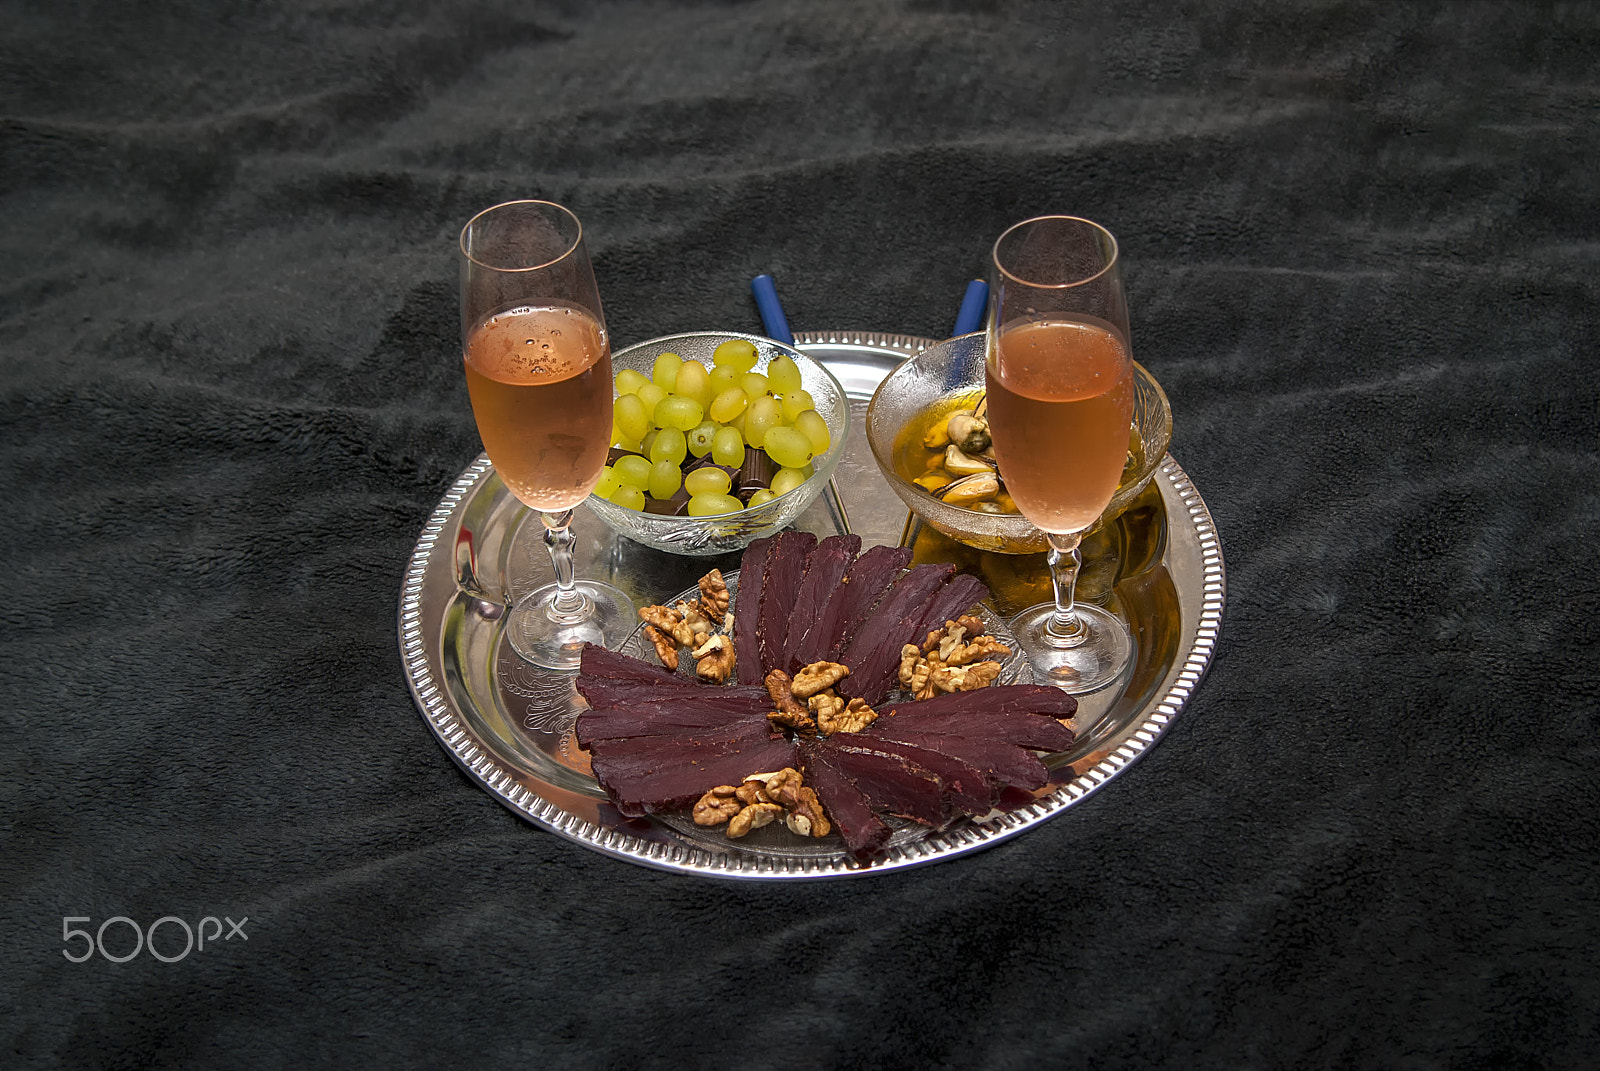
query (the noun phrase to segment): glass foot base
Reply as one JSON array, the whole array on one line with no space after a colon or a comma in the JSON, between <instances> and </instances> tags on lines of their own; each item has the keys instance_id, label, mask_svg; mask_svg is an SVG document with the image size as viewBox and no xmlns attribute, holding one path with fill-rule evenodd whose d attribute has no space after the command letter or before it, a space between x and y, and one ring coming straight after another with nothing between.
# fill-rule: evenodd
<instances>
[{"instance_id":1,"label":"glass foot base","mask_svg":"<svg viewBox=\"0 0 1600 1071\"><path fill-rule=\"evenodd\" d=\"M1054 685L1071 694L1083 695L1099 691L1123 680L1133 661L1134 641L1129 629L1119 617L1093 604L1079 602L1073 609L1084 627L1081 639L1072 644L1051 632L1048 627L1055 610L1054 604L1042 604L1022 611L1011 622L1012 629L1034 671L1038 683Z\"/></svg>"},{"instance_id":2,"label":"glass foot base","mask_svg":"<svg viewBox=\"0 0 1600 1071\"><path fill-rule=\"evenodd\" d=\"M509 645L523 660L540 667L562 670L577 669L585 642L613 649L619 647L638 624L634 606L628 596L610 585L580 578L573 586L585 599L584 607L570 614L557 612L552 604L558 590L554 583L536 589L523 597L511 611L505 626Z\"/></svg>"}]
</instances>

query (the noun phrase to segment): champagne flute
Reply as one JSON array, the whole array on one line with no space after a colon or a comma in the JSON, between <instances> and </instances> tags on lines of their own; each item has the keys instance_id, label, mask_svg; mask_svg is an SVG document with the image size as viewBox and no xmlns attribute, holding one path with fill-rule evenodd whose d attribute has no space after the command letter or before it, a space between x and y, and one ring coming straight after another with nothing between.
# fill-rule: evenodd
<instances>
[{"instance_id":1,"label":"champagne flute","mask_svg":"<svg viewBox=\"0 0 1600 1071\"><path fill-rule=\"evenodd\" d=\"M1020 512L1047 535L1054 601L1023 610L1011 625L1038 678L1077 695L1098 691L1119 680L1132 661L1133 638L1125 623L1098 605L1074 603L1081 538L1107 507L1119 483L1128 451L1134 394L1127 311L1115 238L1103 227L1076 217L1048 216L1017 223L994 243L987 339L987 407L993 446L1001 475Z\"/></svg>"},{"instance_id":2,"label":"champagne flute","mask_svg":"<svg viewBox=\"0 0 1600 1071\"><path fill-rule=\"evenodd\" d=\"M524 199L494 206L471 218L460 235L461 318L464 366L472 407L485 450L511 494L541 516L555 580L518 599L505 625L512 649L527 662L551 669L575 669L585 642L616 648L635 626L633 602L617 588L594 580L574 580L572 510L594 489L607 459L611 425L612 382L609 340L581 224L571 211L554 203Z\"/></svg>"}]
</instances>

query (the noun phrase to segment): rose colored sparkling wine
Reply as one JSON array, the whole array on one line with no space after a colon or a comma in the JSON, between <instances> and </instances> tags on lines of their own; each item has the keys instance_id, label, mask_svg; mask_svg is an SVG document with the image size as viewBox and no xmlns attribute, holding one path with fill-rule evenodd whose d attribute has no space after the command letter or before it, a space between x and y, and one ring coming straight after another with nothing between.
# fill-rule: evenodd
<instances>
[{"instance_id":1,"label":"rose colored sparkling wine","mask_svg":"<svg viewBox=\"0 0 1600 1071\"><path fill-rule=\"evenodd\" d=\"M1066 320L1030 322L1002 331L987 366L989 418L995 452L1007 488L1023 514L1044 532L1076 533L1092 526L1107 506L1119 483L1127 455L1134 398L1131 357L1115 333L1095 324Z\"/></svg>"},{"instance_id":2,"label":"rose colored sparkling wine","mask_svg":"<svg viewBox=\"0 0 1600 1071\"><path fill-rule=\"evenodd\" d=\"M496 315L469 334L464 361L471 403L484 447L509 490L522 502L536 510L556 513L580 503L594 487L606 462L612 413L610 351L605 332L593 318L575 309L519 307Z\"/></svg>"}]
</instances>

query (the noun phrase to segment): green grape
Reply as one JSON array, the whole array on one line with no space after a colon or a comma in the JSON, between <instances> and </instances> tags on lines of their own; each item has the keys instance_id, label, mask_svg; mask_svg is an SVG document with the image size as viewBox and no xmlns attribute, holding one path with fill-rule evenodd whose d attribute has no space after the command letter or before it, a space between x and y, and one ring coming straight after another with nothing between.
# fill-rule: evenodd
<instances>
[{"instance_id":1,"label":"green grape","mask_svg":"<svg viewBox=\"0 0 1600 1071\"><path fill-rule=\"evenodd\" d=\"M623 395L614 400L614 423L625 438L635 442L641 440L651 427L651 422L640 399L635 395Z\"/></svg>"},{"instance_id":2,"label":"green grape","mask_svg":"<svg viewBox=\"0 0 1600 1071\"><path fill-rule=\"evenodd\" d=\"M716 433L720 428L714 421L708 420L686 433L688 452L698 458L703 457L711 451Z\"/></svg>"},{"instance_id":3,"label":"green grape","mask_svg":"<svg viewBox=\"0 0 1600 1071\"><path fill-rule=\"evenodd\" d=\"M754 508L762 505L770 501L776 497L772 491L765 488L755 490L748 502L748 508Z\"/></svg>"},{"instance_id":4,"label":"green grape","mask_svg":"<svg viewBox=\"0 0 1600 1071\"><path fill-rule=\"evenodd\" d=\"M745 446L741 432L735 427L725 427L716 432L712 446L712 457L717 464L735 468L744 464Z\"/></svg>"},{"instance_id":5,"label":"green grape","mask_svg":"<svg viewBox=\"0 0 1600 1071\"><path fill-rule=\"evenodd\" d=\"M720 423L726 423L745 411L748 404L748 399L744 391L735 386L717 395L706 410L711 419Z\"/></svg>"},{"instance_id":6,"label":"green grape","mask_svg":"<svg viewBox=\"0 0 1600 1071\"><path fill-rule=\"evenodd\" d=\"M711 396L709 376L704 366L697 361L684 361L678 370L676 382L673 393L678 396L696 401L702 408L709 403Z\"/></svg>"},{"instance_id":7,"label":"green grape","mask_svg":"<svg viewBox=\"0 0 1600 1071\"><path fill-rule=\"evenodd\" d=\"M742 510L743 506L739 499L726 494L707 493L692 496L687 503L687 514L692 517L701 517L733 513Z\"/></svg>"},{"instance_id":8,"label":"green grape","mask_svg":"<svg viewBox=\"0 0 1600 1071\"><path fill-rule=\"evenodd\" d=\"M763 447L776 463L787 468L798 468L808 462L812 455L810 440L802 433L791 427L779 425L768 430L763 443Z\"/></svg>"},{"instance_id":9,"label":"green grape","mask_svg":"<svg viewBox=\"0 0 1600 1071\"><path fill-rule=\"evenodd\" d=\"M802 389L802 380L801 373L795 361L786 355L780 355L769 363L767 370L769 389L775 393L784 395Z\"/></svg>"},{"instance_id":10,"label":"green grape","mask_svg":"<svg viewBox=\"0 0 1600 1071\"><path fill-rule=\"evenodd\" d=\"M780 469L774 475L771 482L771 490L775 496L781 496L798 487L806 481L806 475L797 468L786 467Z\"/></svg>"},{"instance_id":11,"label":"green grape","mask_svg":"<svg viewBox=\"0 0 1600 1071\"><path fill-rule=\"evenodd\" d=\"M826 453L831 443L831 436L826 421L813 409L800 414L794 421L794 429L802 434L810 441L813 455L821 455Z\"/></svg>"},{"instance_id":12,"label":"green grape","mask_svg":"<svg viewBox=\"0 0 1600 1071\"><path fill-rule=\"evenodd\" d=\"M656 384L648 382L640 386L636 394L644 406L647 418L653 424L657 423L655 419L655 410L660 401L666 396L666 392Z\"/></svg>"},{"instance_id":13,"label":"green grape","mask_svg":"<svg viewBox=\"0 0 1600 1071\"><path fill-rule=\"evenodd\" d=\"M675 465L681 464L687 453L687 441L684 431L669 426L659 431L648 455L653 462L669 461Z\"/></svg>"},{"instance_id":14,"label":"green grape","mask_svg":"<svg viewBox=\"0 0 1600 1071\"><path fill-rule=\"evenodd\" d=\"M623 484L611 495L609 500L615 504L632 510L643 511L645 506L645 496L643 490L630 484Z\"/></svg>"},{"instance_id":15,"label":"green grape","mask_svg":"<svg viewBox=\"0 0 1600 1071\"><path fill-rule=\"evenodd\" d=\"M660 402L656 409L656 423L664 429L670 428L686 432L700 424L704 415L702 402L694 398L677 395L669 395Z\"/></svg>"},{"instance_id":16,"label":"green grape","mask_svg":"<svg viewBox=\"0 0 1600 1071\"><path fill-rule=\"evenodd\" d=\"M621 485L619 476L610 465L603 467L600 478L592 492L602 498L610 498L611 494Z\"/></svg>"},{"instance_id":17,"label":"green grape","mask_svg":"<svg viewBox=\"0 0 1600 1071\"><path fill-rule=\"evenodd\" d=\"M615 385L618 395L636 394L639 388L649 381L643 374L633 369L625 369L617 373L615 380Z\"/></svg>"},{"instance_id":18,"label":"green grape","mask_svg":"<svg viewBox=\"0 0 1600 1071\"><path fill-rule=\"evenodd\" d=\"M785 393L782 402L782 409L786 423L793 424L803 412L814 409L814 401L810 393L802 389Z\"/></svg>"},{"instance_id":19,"label":"green grape","mask_svg":"<svg viewBox=\"0 0 1600 1071\"><path fill-rule=\"evenodd\" d=\"M770 390L768 376L755 372L747 372L741 377L740 384L746 395L752 398L760 397Z\"/></svg>"},{"instance_id":20,"label":"green grape","mask_svg":"<svg viewBox=\"0 0 1600 1071\"><path fill-rule=\"evenodd\" d=\"M652 381L663 390L670 393L675 390L675 384L679 368L684 361L677 353L663 352L655 360L652 372Z\"/></svg>"},{"instance_id":21,"label":"green grape","mask_svg":"<svg viewBox=\"0 0 1600 1071\"><path fill-rule=\"evenodd\" d=\"M725 422L726 426L738 432L742 442L745 434L745 422L749 412L748 407L746 410L730 421Z\"/></svg>"},{"instance_id":22,"label":"green grape","mask_svg":"<svg viewBox=\"0 0 1600 1071\"><path fill-rule=\"evenodd\" d=\"M640 448L639 442L628 437L613 422L610 442L612 446L616 446L628 451L639 452Z\"/></svg>"},{"instance_id":23,"label":"green grape","mask_svg":"<svg viewBox=\"0 0 1600 1071\"><path fill-rule=\"evenodd\" d=\"M659 429L653 429L640 441L640 447L638 452L647 457L651 457L651 449L659 433Z\"/></svg>"},{"instance_id":24,"label":"green grape","mask_svg":"<svg viewBox=\"0 0 1600 1071\"><path fill-rule=\"evenodd\" d=\"M770 428L780 425L782 413L780 402L769 396L764 396L753 402L745 414L744 434L745 442L754 447L761 448Z\"/></svg>"},{"instance_id":25,"label":"green grape","mask_svg":"<svg viewBox=\"0 0 1600 1071\"><path fill-rule=\"evenodd\" d=\"M717 366L711 370L709 377L710 393L713 398L725 391L739 386L743 375L737 370L728 366Z\"/></svg>"},{"instance_id":26,"label":"green grape","mask_svg":"<svg viewBox=\"0 0 1600 1071\"><path fill-rule=\"evenodd\" d=\"M682 482L682 474L678 463L668 460L658 460L651 466L648 481L648 493L656 499L665 500L670 498L678 489Z\"/></svg>"},{"instance_id":27,"label":"green grape","mask_svg":"<svg viewBox=\"0 0 1600 1071\"><path fill-rule=\"evenodd\" d=\"M707 466L693 471L683 478L683 486L692 496L705 493L728 494L731 488L731 477L724 469Z\"/></svg>"},{"instance_id":28,"label":"green grape","mask_svg":"<svg viewBox=\"0 0 1600 1071\"><path fill-rule=\"evenodd\" d=\"M755 365L757 360L757 352L753 343L740 339L730 339L718 345L713 353L713 364L731 366L741 373L750 371Z\"/></svg>"},{"instance_id":29,"label":"green grape","mask_svg":"<svg viewBox=\"0 0 1600 1071\"><path fill-rule=\"evenodd\" d=\"M647 486L652 462L643 457L630 454L618 459L612 466L621 484L642 490Z\"/></svg>"}]
</instances>

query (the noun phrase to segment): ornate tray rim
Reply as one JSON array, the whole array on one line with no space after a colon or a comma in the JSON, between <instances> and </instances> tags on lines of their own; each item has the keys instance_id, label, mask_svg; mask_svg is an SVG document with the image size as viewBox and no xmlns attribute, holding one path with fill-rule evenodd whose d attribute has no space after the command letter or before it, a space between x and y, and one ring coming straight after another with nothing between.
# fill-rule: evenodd
<instances>
[{"instance_id":1,"label":"ornate tray rim","mask_svg":"<svg viewBox=\"0 0 1600 1071\"><path fill-rule=\"evenodd\" d=\"M1175 494L1198 544L1202 569L1199 611L1186 651L1179 653L1170 685L1141 708L1142 719L1106 757L1046 797L982 823L967 823L891 850L883 859L862 866L845 858L792 860L709 852L683 844L663 842L596 825L523 787L465 726L430 663L428 645L440 640L439 622L422 621L422 586L456 511L492 466L482 455L459 476L425 523L403 578L398 617L399 645L409 689L425 722L456 763L483 788L520 817L597 852L637 864L679 873L739 880L825 879L885 873L965 855L1017 836L1094 794L1150 750L1162 737L1187 704L1209 668L1218 639L1225 602L1225 571L1218 533L1203 499L1181 467L1168 453L1155 473ZM917 337L853 331L832 331L797 335L796 345L838 345L901 351L911 357L934 341Z\"/></svg>"}]
</instances>

